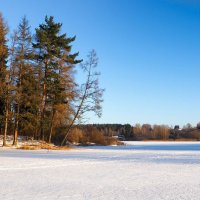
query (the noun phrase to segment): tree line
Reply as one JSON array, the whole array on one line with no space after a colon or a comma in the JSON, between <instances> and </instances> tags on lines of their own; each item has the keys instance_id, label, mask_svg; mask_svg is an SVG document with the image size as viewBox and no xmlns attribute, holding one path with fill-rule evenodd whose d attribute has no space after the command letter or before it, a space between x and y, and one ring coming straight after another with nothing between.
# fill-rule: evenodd
<instances>
[{"instance_id":1,"label":"tree line","mask_svg":"<svg viewBox=\"0 0 200 200\"><path fill-rule=\"evenodd\" d=\"M61 33L62 24L55 22L53 16L46 16L44 21L36 28L34 33L31 32L31 28L26 17L22 18L16 30L12 33L10 38L8 38L8 26L0 13L0 134L4 136L3 145L6 145L6 138L7 134L13 134L13 145L17 145L19 135L28 135L34 138L50 142L57 137L59 140L60 144L64 145L71 129L83 119L86 112L94 111L100 118L102 109L101 104L103 100L102 98L104 90L100 88L98 78L100 74L95 71L98 63L98 59L95 50L90 51L87 59L84 63L82 59L78 59L79 53L72 53L72 44L77 37L68 37L66 33ZM74 73L76 65L80 65L86 81L81 85L76 82Z\"/></svg>"},{"instance_id":2,"label":"tree line","mask_svg":"<svg viewBox=\"0 0 200 200\"><path fill-rule=\"evenodd\" d=\"M190 124L189 123L185 125L181 130L178 125L171 127L167 125L162 125L140 124L138 123L134 125L126 124L91 124L81 125L77 127L76 131L71 135L70 134L69 140L72 142L76 141L74 142L81 141L83 137L84 139L84 134L85 130L92 130L89 132L98 132L107 137L115 137L121 138L124 140L178 140L200 140L200 123L199 123L194 127ZM82 132L83 134L80 133Z\"/></svg>"}]
</instances>

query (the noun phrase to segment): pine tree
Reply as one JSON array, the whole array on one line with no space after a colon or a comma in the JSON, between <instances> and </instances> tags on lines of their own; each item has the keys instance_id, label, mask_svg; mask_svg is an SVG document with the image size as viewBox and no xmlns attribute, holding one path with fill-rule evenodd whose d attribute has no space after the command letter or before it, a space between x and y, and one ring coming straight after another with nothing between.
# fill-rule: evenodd
<instances>
[{"instance_id":1,"label":"pine tree","mask_svg":"<svg viewBox=\"0 0 200 200\"><path fill-rule=\"evenodd\" d=\"M66 51L61 57L59 63L58 61L58 66L59 70L54 74L53 83L51 88L51 92L49 94L49 102L51 102L51 110L52 110L51 114L50 123L50 127L48 139L48 142L51 142L51 137L53 133L53 129L60 126L67 125L69 124L71 115L73 111L71 102L73 101L76 95L75 87L76 85L73 78L73 66L70 65L68 61L68 57Z\"/></svg>"},{"instance_id":2,"label":"pine tree","mask_svg":"<svg viewBox=\"0 0 200 200\"><path fill-rule=\"evenodd\" d=\"M36 50L36 58L38 63L41 81L41 88L42 92L41 96L40 117L40 133L41 139L45 140L45 129L49 131L48 141L50 141L54 125L55 117L56 113L58 117L60 109L64 113L70 106L70 101L73 96L73 88L75 84L72 78L70 73L72 70L73 66L81 61L76 59L79 53L71 54L71 47L70 43L74 41L76 37L67 37L66 34L62 34L60 33L62 25L61 23L55 23L53 17L45 17L45 23L40 25L36 30L36 42L32 45ZM48 128L50 124L50 131Z\"/></svg>"},{"instance_id":3,"label":"pine tree","mask_svg":"<svg viewBox=\"0 0 200 200\"><path fill-rule=\"evenodd\" d=\"M19 128L21 130L28 129L32 123L32 119L34 119L33 101L35 80L34 75L34 71L32 59L33 52L32 51L32 37L30 32L30 28L26 17L23 17L21 21L15 34L15 44L13 47L13 56L11 64L14 72L13 76L15 89L14 109L15 111L15 125L13 145L17 145L17 139L19 132Z\"/></svg>"},{"instance_id":4,"label":"pine tree","mask_svg":"<svg viewBox=\"0 0 200 200\"><path fill-rule=\"evenodd\" d=\"M0 12L0 125L1 131L4 126L4 136L3 145L6 145L6 140L8 124L9 105L8 92L8 73L7 66L8 52L7 41L6 36L8 32L8 28L4 21L2 14Z\"/></svg>"}]
</instances>

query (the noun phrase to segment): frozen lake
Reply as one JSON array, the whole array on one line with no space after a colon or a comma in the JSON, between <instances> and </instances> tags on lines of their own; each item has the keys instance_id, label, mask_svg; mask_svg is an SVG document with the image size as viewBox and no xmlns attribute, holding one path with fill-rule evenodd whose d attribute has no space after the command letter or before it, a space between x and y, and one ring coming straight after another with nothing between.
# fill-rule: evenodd
<instances>
[{"instance_id":1,"label":"frozen lake","mask_svg":"<svg viewBox=\"0 0 200 200\"><path fill-rule=\"evenodd\" d=\"M199 199L200 193L200 142L127 142L127 146L107 147L89 147L79 148L68 151L49 151L45 150L35 151L28 151L0 148L0 199L10 200L47 199L71 199L77 200L82 199L86 200L95 199L104 200L117 199L136 199L141 200L145 199L154 200L159 199L180 200Z\"/></svg>"}]
</instances>

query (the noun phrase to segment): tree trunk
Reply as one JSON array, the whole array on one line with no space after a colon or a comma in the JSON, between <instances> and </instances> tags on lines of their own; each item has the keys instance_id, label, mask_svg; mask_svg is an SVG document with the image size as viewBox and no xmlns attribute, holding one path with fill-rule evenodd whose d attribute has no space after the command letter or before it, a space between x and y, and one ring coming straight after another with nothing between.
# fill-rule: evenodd
<instances>
[{"instance_id":1,"label":"tree trunk","mask_svg":"<svg viewBox=\"0 0 200 200\"><path fill-rule=\"evenodd\" d=\"M4 134L3 142L3 146L4 146L8 145L6 143L7 132L8 126L8 96L6 99L5 111L6 109L5 117L5 121Z\"/></svg>"},{"instance_id":2,"label":"tree trunk","mask_svg":"<svg viewBox=\"0 0 200 200\"><path fill-rule=\"evenodd\" d=\"M36 139L37 135L37 126L34 132L33 130L33 135L32 136L34 140Z\"/></svg>"},{"instance_id":3,"label":"tree trunk","mask_svg":"<svg viewBox=\"0 0 200 200\"><path fill-rule=\"evenodd\" d=\"M51 122L50 130L49 135L48 142L51 143L51 139L53 131L53 122L55 113L55 109L53 109L52 117Z\"/></svg>"},{"instance_id":4,"label":"tree trunk","mask_svg":"<svg viewBox=\"0 0 200 200\"><path fill-rule=\"evenodd\" d=\"M43 141L44 139L44 117L45 115L44 116L45 112L46 96L46 83L44 83L43 86L43 90L42 103L41 114L40 129L41 127L40 136Z\"/></svg>"},{"instance_id":5,"label":"tree trunk","mask_svg":"<svg viewBox=\"0 0 200 200\"><path fill-rule=\"evenodd\" d=\"M14 132L13 145L17 145L18 141L18 135L19 127L19 123L20 107L21 97L19 96L17 96L17 112L16 117L15 128ZM21 77L22 75L22 68L20 64L19 79L18 94L19 95L20 95L19 91L21 87L22 83Z\"/></svg>"},{"instance_id":6,"label":"tree trunk","mask_svg":"<svg viewBox=\"0 0 200 200\"><path fill-rule=\"evenodd\" d=\"M63 146L71 129L74 124L74 123L76 120L79 114L79 112L80 112L84 102L86 94L87 88L86 86L86 89L82 98L81 102L75 115L73 119L66 132L66 134L62 142L61 141L61 146Z\"/></svg>"},{"instance_id":7,"label":"tree trunk","mask_svg":"<svg viewBox=\"0 0 200 200\"><path fill-rule=\"evenodd\" d=\"M17 113L15 126L14 135L13 141L13 145L17 145L18 141L18 137L19 123L19 103L17 106Z\"/></svg>"},{"instance_id":8,"label":"tree trunk","mask_svg":"<svg viewBox=\"0 0 200 200\"><path fill-rule=\"evenodd\" d=\"M43 139L43 142L45 138L44 135L44 119L45 115L46 99L47 93L46 88L47 90L46 85L47 70L48 62L46 62L45 65L45 71L44 80L43 89L43 93L41 107L41 117L40 121L41 119L40 124L40 135L42 141Z\"/></svg>"},{"instance_id":9,"label":"tree trunk","mask_svg":"<svg viewBox=\"0 0 200 200\"><path fill-rule=\"evenodd\" d=\"M41 127L40 134L40 139L44 141L44 132L43 123L44 115L42 111L41 115L41 119L40 126Z\"/></svg>"},{"instance_id":10,"label":"tree trunk","mask_svg":"<svg viewBox=\"0 0 200 200\"><path fill-rule=\"evenodd\" d=\"M71 129L73 126L77 118L78 117L83 105L86 98L86 94L88 90L88 85L90 80L91 72L91 64L88 71L88 74L86 84L84 91L84 93L81 99L81 101L77 111L73 119L66 132L66 134L62 142L61 141L61 146L63 146Z\"/></svg>"}]
</instances>

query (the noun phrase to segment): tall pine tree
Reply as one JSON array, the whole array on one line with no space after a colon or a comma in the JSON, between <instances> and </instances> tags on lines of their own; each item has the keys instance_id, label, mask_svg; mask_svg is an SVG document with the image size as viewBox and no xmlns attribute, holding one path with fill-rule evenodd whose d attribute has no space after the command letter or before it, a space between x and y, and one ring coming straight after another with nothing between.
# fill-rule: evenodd
<instances>
[{"instance_id":1,"label":"tall pine tree","mask_svg":"<svg viewBox=\"0 0 200 200\"><path fill-rule=\"evenodd\" d=\"M40 135L43 140L48 138L49 142L51 140L51 136L54 126L55 116L64 109L64 112L70 109L70 101L73 97L74 94L73 89L75 84L72 77L70 73L72 70L74 65L82 61L76 59L79 53L71 54L71 44L75 39L75 37L67 37L66 34L62 34L60 33L62 25L63 24L54 22L54 17L45 17L45 23L41 24L36 30L36 40L33 46L36 50L36 58L38 63L41 81L41 88L42 92L41 95L40 118ZM49 137L45 136L45 131L49 133L48 136Z\"/></svg>"},{"instance_id":2,"label":"tall pine tree","mask_svg":"<svg viewBox=\"0 0 200 200\"><path fill-rule=\"evenodd\" d=\"M25 129L26 132L30 131L30 126L35 123L31 121L34 120L34 103L33 103L35 91L34 92L35 83L34 70L33 65L34 65L32 57L33 57L32 41L32 37L30 32L30 28L26 17L23 17L21 21L15 34L15 40L13 48L13 56L11 64L14 72L13 77L15 89L14 108L15 113L14 117L15 121L14 136L13 145L17 145L17 139L20 129L22 133Z\"/></svg>"},{"instance_id":3,"label":"tall pine tree","mask_svg":"<svg viewBox=\"0 0 200 200\"><path fill-rule=\"evenodd\" d=\"M8 124L9 105L8 92L8 78L9 80L7 66L8 52L7 41L6 36L8 32L8 28L5 22L1 13L0 14L0 125L1 131L2 131L4 127L4 136L3 145L6 145L6 139Z\"/></svg>"}]
</instances>

